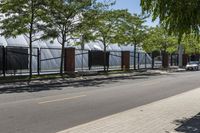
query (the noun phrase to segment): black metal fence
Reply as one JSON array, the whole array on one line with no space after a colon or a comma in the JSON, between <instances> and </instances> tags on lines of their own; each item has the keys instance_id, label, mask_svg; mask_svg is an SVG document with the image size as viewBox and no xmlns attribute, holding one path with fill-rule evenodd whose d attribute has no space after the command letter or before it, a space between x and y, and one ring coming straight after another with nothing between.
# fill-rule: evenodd
<instances>
[{"instance_id":1,"label":"black metal fence","mask_svg":"<svg viewBox=\"0 0 200 133\"><path fill-rule=\"evenodd\" d=\"M7 74L11 75L15 75L19 74L23 75L23 74L28 72L29 64L29 51L28 47L12 47L8 46L6 47L0 47L0 58L1 68L0 66L1 74L3 74L5 76ZM33 52L35 49L36 48L33 48ZM32 54L33 57L36 55Z\"/></svg>"},{"instance_id":2,"label":"black metal fence","mask_svg":"<svg viewBox=\"0 0 200 133\"><path fill-rule=\"evenodd\" d=\"M152 61L151 54L148 54L144 52L136 52L136 57L133 56L135 55L134 52L130 52L130 59L131 69L138 69L136 70L141 69L151 69L152 67ZM135 63L136 63L134 68L134 61L135 59Z\"/></svg>"},{"instance_id":3,"label":"black metal fence","mask_svg":"<svg viewBox=\"0 0 200 133\"><path fill-rule=\"evenodd\" d=\"M39 52L38 50L39 60L38 59L39 64L38 68L39 68L38 72L42 74L43 73L54 73L59 72L60 65L61 61L61 48L40 48Z\"/></svg>"},{"instance_id":4,"label":"black metal fence","mask_svg":"<svg viewBox=\"0 0 200 133\"><path fill-rule=\"evenodd\" d=\"M29 59L30 55L29 48L27 47L8 47L10 46L5 47L1 46L0 49L0 75L8 76L23 75L28 75L29 71ZM39 74L37 75L44 74L48 74L59 73L60 66L61 60L61 48L37 48L33 47L32 54L32 62L33 74ZM88 50L76 49L75 52L75 71L100 71L104 69L103 65L104 61L102 57L99 57L104 55L102 51L96 52L95 55L92 51ZM130 69L134 69L134 59L137 59L136 60L136 69L145 69L158 68L162 66L162 57L161 55L153 56L153 54L149 54L142 52L138 52L136 53L136 57L134 58L134 53L130 51ZM121 70L122 56L122 51L109 51L106 55L106 65L109 71L110 70ZM177 55L171 55L170 58L170 64L173 65L177 65ZM102 55L97 55L100 54Z\"/></svg>"},{"instance_id":5,"label":"black metal fence","mask_svg":"<svg viewBox=\"0 0 200 133\"><path fill-rule=\"evenodd\" d=\"M2 46L0 46L0 74L1 74L5 73L3 72L5 69L5 65L4 67L5 62L4 59L5 59L4 55L5 55L4 47Z\"/></svg>"}]
</instances>

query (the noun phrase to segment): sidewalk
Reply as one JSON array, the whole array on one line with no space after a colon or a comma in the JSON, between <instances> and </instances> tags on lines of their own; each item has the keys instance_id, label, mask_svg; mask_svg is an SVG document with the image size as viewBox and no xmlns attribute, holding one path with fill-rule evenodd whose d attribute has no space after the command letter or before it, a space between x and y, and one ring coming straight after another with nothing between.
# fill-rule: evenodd
<instances>
[{"instance_id":1,"label":"sidewalk","mask_svg":"<svg viewBox=\"0 0 200 133\"><path fill-rule=\"evenodd\" d=\"M58 133L200 133L200 114L198 114L200 111L200 88L184 93L156 102L146 105L142 106L120 113L104 118L85 124L63 131L57 132Z\"/></svg>"}]
</instances>

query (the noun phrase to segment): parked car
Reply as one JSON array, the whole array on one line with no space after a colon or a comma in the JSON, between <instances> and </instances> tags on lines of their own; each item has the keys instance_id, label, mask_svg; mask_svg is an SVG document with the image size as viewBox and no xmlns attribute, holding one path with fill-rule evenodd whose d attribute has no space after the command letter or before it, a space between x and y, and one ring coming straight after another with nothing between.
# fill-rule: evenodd
<instances>
[{"instance_id":1,"label":"parked car","mask_svg":"<svg viewBox=\"0 0 200 133\"><path fill-rule=\"evenodd\" d=\"M198 61L192 61L188 62L188 64L186 66L186 70L189 70L198 71L200 67L200 62Z\"/></svg>"}]
</instances>

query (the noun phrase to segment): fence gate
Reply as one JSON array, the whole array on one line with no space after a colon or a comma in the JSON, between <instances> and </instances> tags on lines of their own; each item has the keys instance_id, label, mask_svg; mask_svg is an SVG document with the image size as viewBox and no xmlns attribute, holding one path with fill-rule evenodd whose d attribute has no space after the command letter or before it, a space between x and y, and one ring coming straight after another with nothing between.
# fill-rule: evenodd
<instances>
[{"instance_id":1,"label":"fence gate","mask_svg":"<svg viewBox=\"0 0 200 133\"><path fill-rule=\"evenodd\" d=\"M111 53L107 52L106 53L106 58L105 60L104 53L103 51L89 51L88 58L89 58L88 67L89 65L89 70L90 70L92 66L104 66L104 64L107 68L108 70L109 66L109 54ZM106 59L106 63L105 61Z\"/></svg>"},{"instance_id":2,"label":"fence gate","mask_svg":"<svg viewBox=\"0 0 200 133\"><path fill-rule=\"evenodd\" d=\"M21 47L6 47L5 50L5 59L4 66L5 64L5 69L7 72L8 73L14 73L14 75L17 71L18 70L27 70L29 65L29 61L28 56L29 58L28 48L24 47L23 48Z\"/></svg>"}]
</instances>

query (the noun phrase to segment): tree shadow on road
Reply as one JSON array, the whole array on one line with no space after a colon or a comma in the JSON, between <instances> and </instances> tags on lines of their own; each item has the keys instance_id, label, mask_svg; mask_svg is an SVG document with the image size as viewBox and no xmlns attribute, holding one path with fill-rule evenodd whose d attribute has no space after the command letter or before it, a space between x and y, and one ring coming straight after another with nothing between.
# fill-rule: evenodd
<instances>
[{"instance_id":1,"label":"tree shadow on road","mask_svg":"<svg viewBox=\"0 0 200 133\"><path fill-rule=\"evenodd\" d=\"M200 133L200 113L199 113L193 117L188 119L186 118L185 118L181 120L177 120L174 122L178 125L180 125L179 127L175 129L175 131L183 133Z\"/></svg>"},{"instance_id":2,"label":"tree shadow on road","mask_svg":"<svg viewBox=\"0 0 200 133\"><path fill-rule=\"evenodd\" d=\"M63 80L61 81L55 82L51 82L42 84L38 84L22 86L17 86L13 85L12 87L8 87L2 88L0 90L0 94L20 93L28 92L30 92L29 93L45 91L58 90L63 90L63 88L71 87L75 88L86 87L102 87L107 84L113 84L119 82L121 82L123 80L129 80L144 79L148 79L148 76L127 76L123 77L116 77L104 79L92 80L79 81L71 82Z\"/></svg>"}]
</instances>

